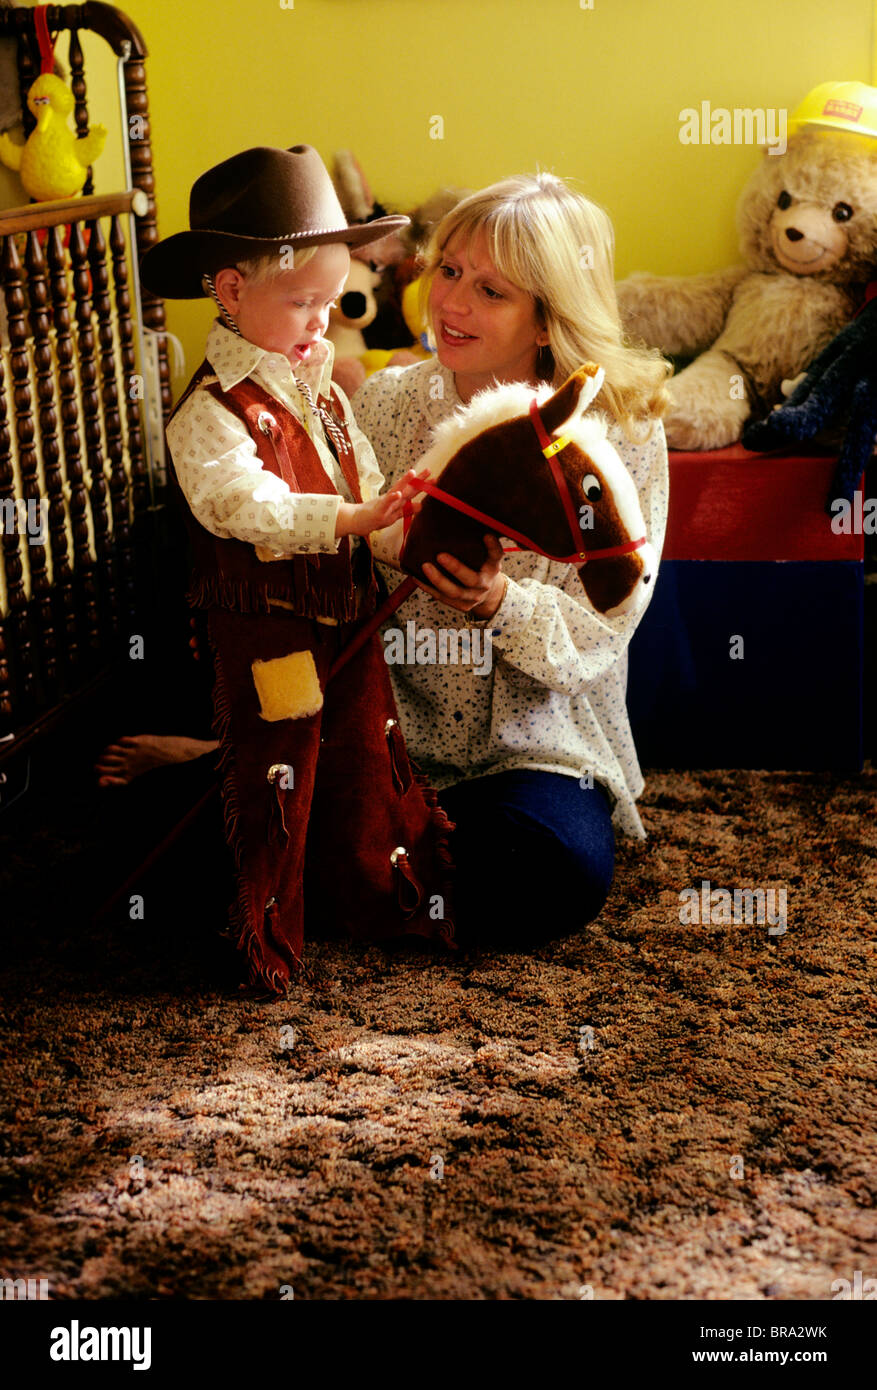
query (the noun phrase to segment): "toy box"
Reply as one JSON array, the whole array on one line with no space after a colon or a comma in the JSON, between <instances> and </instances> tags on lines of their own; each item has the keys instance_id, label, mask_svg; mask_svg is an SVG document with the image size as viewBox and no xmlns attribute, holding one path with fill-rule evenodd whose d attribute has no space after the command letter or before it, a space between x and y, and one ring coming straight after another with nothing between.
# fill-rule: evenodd
<instances>
[{"instance_id":1,"label":"toy box","mask_svg":"<svg viewBox=\"0 0 877 1390\"><path fill-rule=\"evenodd\" d=\"M864 595L863 501L859 492L848 517L828 515L823 508L836 460L831 455L756 455L739 445L706 453L671 452L669 520L656 592L630 645L628 707L642 766L860 771L862 764L863 599Z\"/></svg>"}]
</instances>

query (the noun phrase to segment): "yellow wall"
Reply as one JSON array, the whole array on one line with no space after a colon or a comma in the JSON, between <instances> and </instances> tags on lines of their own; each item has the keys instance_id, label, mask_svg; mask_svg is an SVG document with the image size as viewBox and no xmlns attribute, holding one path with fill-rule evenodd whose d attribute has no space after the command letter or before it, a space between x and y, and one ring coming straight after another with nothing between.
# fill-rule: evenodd
<instances>
[{"instance_id":1,"label":"yellow wall","mask_svg":"<svg viewBox=\"0 0 877 1390\"><path fill-rule=\"evenodd\" d=\"M195 177L212 164L251 144L313 143L328 161L339 146L353 148L381 201L404 211L445 182L477 187L505 175L542 166L570 178L609 210L616 224L618 275L639 268L687 274L736 260L733 213L737 192L760 156L754 147L681 145L679 111L708 99L712 107L793 108L810 88L829 79L876 81L875 0L665 0L592 0L593 9L581 8L579 0L297 0L287 9L279 0L177 0L121 0L146 37L161 232L165 235L187 226L188 191ZM171 303L168 324L183 339L190 371L197 363L211 312L209 306ZM443 117L444 139L429 138L432 116Z\"/></svg>"}]
</instances>

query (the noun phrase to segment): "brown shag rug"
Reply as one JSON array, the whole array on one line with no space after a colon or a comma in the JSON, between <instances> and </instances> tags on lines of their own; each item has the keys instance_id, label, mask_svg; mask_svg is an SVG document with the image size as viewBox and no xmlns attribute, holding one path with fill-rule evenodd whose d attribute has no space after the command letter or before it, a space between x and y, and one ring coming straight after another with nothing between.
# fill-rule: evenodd
<instances>
[{"instance_id":1,"label":"brown shag rug","mask_svg":"<svg viewBox=\"0 0 877 1390\"><path fill-rule=\"evenodd\" d=\"M601 917L575 936L527 954L473 953L450 959L323 942L309 945L310 978L279 1005L239 995L214 912L173 917L146 890L142 922L121 911L100 926L71 922L58 868L64 845L44 843L47 891L56 893L54 924L26 939L4 971L0 1176L2 1277L47 1277L52 1298L158 1297L200 1299L305 1299L830 1299L832 1281L877 1275L874 928L877 917L877 772L855 778L779 773L651 773L642 806L650 840L621 846L614 892ZM787 931L772 937L764 924L681 923L679 893L704 881L715 888L786 887Z\"/></svg>"}]
</instances>

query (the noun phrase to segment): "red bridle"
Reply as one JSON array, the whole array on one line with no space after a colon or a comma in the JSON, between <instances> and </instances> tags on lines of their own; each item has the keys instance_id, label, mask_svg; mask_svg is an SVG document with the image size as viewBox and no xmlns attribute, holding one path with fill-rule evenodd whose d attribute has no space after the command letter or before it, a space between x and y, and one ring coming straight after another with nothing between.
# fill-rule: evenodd
<instances>
[{"instance_id":1,"label":"red bridle","mask_svg":"<svg viewBox=\"0 0 877 1390\"><path fill-rule=\"evenodd\" d=\"M430 480L417 479L419 487L429 495L480 522L489 529L519 542L519 548L537 553L553 561L580 566L592 559L615 557L630 553L642 547L646 542L646 536L615 546L589 550L577 550L566 556L554 555L542 549L536 542L502 522L443 490ZM535 398L530 401L529 412L541 449L549 464L554 482L561 500L574 544L581 543L581 529L567 483L555 455L572 441L569 435L553 440L546 433ZM411 506L407 504L404 513L404 530L407 535L413 513Z\"/></svg>"}]
</instances>

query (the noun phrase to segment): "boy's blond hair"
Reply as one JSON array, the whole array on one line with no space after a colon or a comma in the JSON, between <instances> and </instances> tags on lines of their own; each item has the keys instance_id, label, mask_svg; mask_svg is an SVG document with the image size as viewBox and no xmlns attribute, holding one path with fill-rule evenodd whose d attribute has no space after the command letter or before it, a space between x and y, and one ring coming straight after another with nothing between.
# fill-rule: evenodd
<instances>
[{"instance_id":1,"label":"boy's blond hair","mask_svg":"<svg viewBox=\"0 0 877 1390\"><path fill-rule=\"evenodd\" d=\"M550 173L505 179L464 199L445 216L434 231L425 252L424 305L447 243L459 231L468 239L482 231L486 235L489 254L500 275L534 297L538 317L548 330L550 347L540 350L536 365L538 373L558 386L584 361L591 360L604 367L607 375L598 401L631 437L642 438L642 419L660 417L669 401L664 383L672 369L656 350L634 347L624 341L614 286L614 234L608 214Z\"/></svg>"},{"instance_id":2,"label":"boy's blond hair","mask_svg":"<svg viewBox=\"0 0 877 1390\"><path fill-rule=\"evenodd\" d=\"M289 245L285 245L272 252L235 262L235 267L253 284L266 283L292 270L298 270L308 263L320 247L312 245L296 249Z\"/></svg>"}]
</instances>

